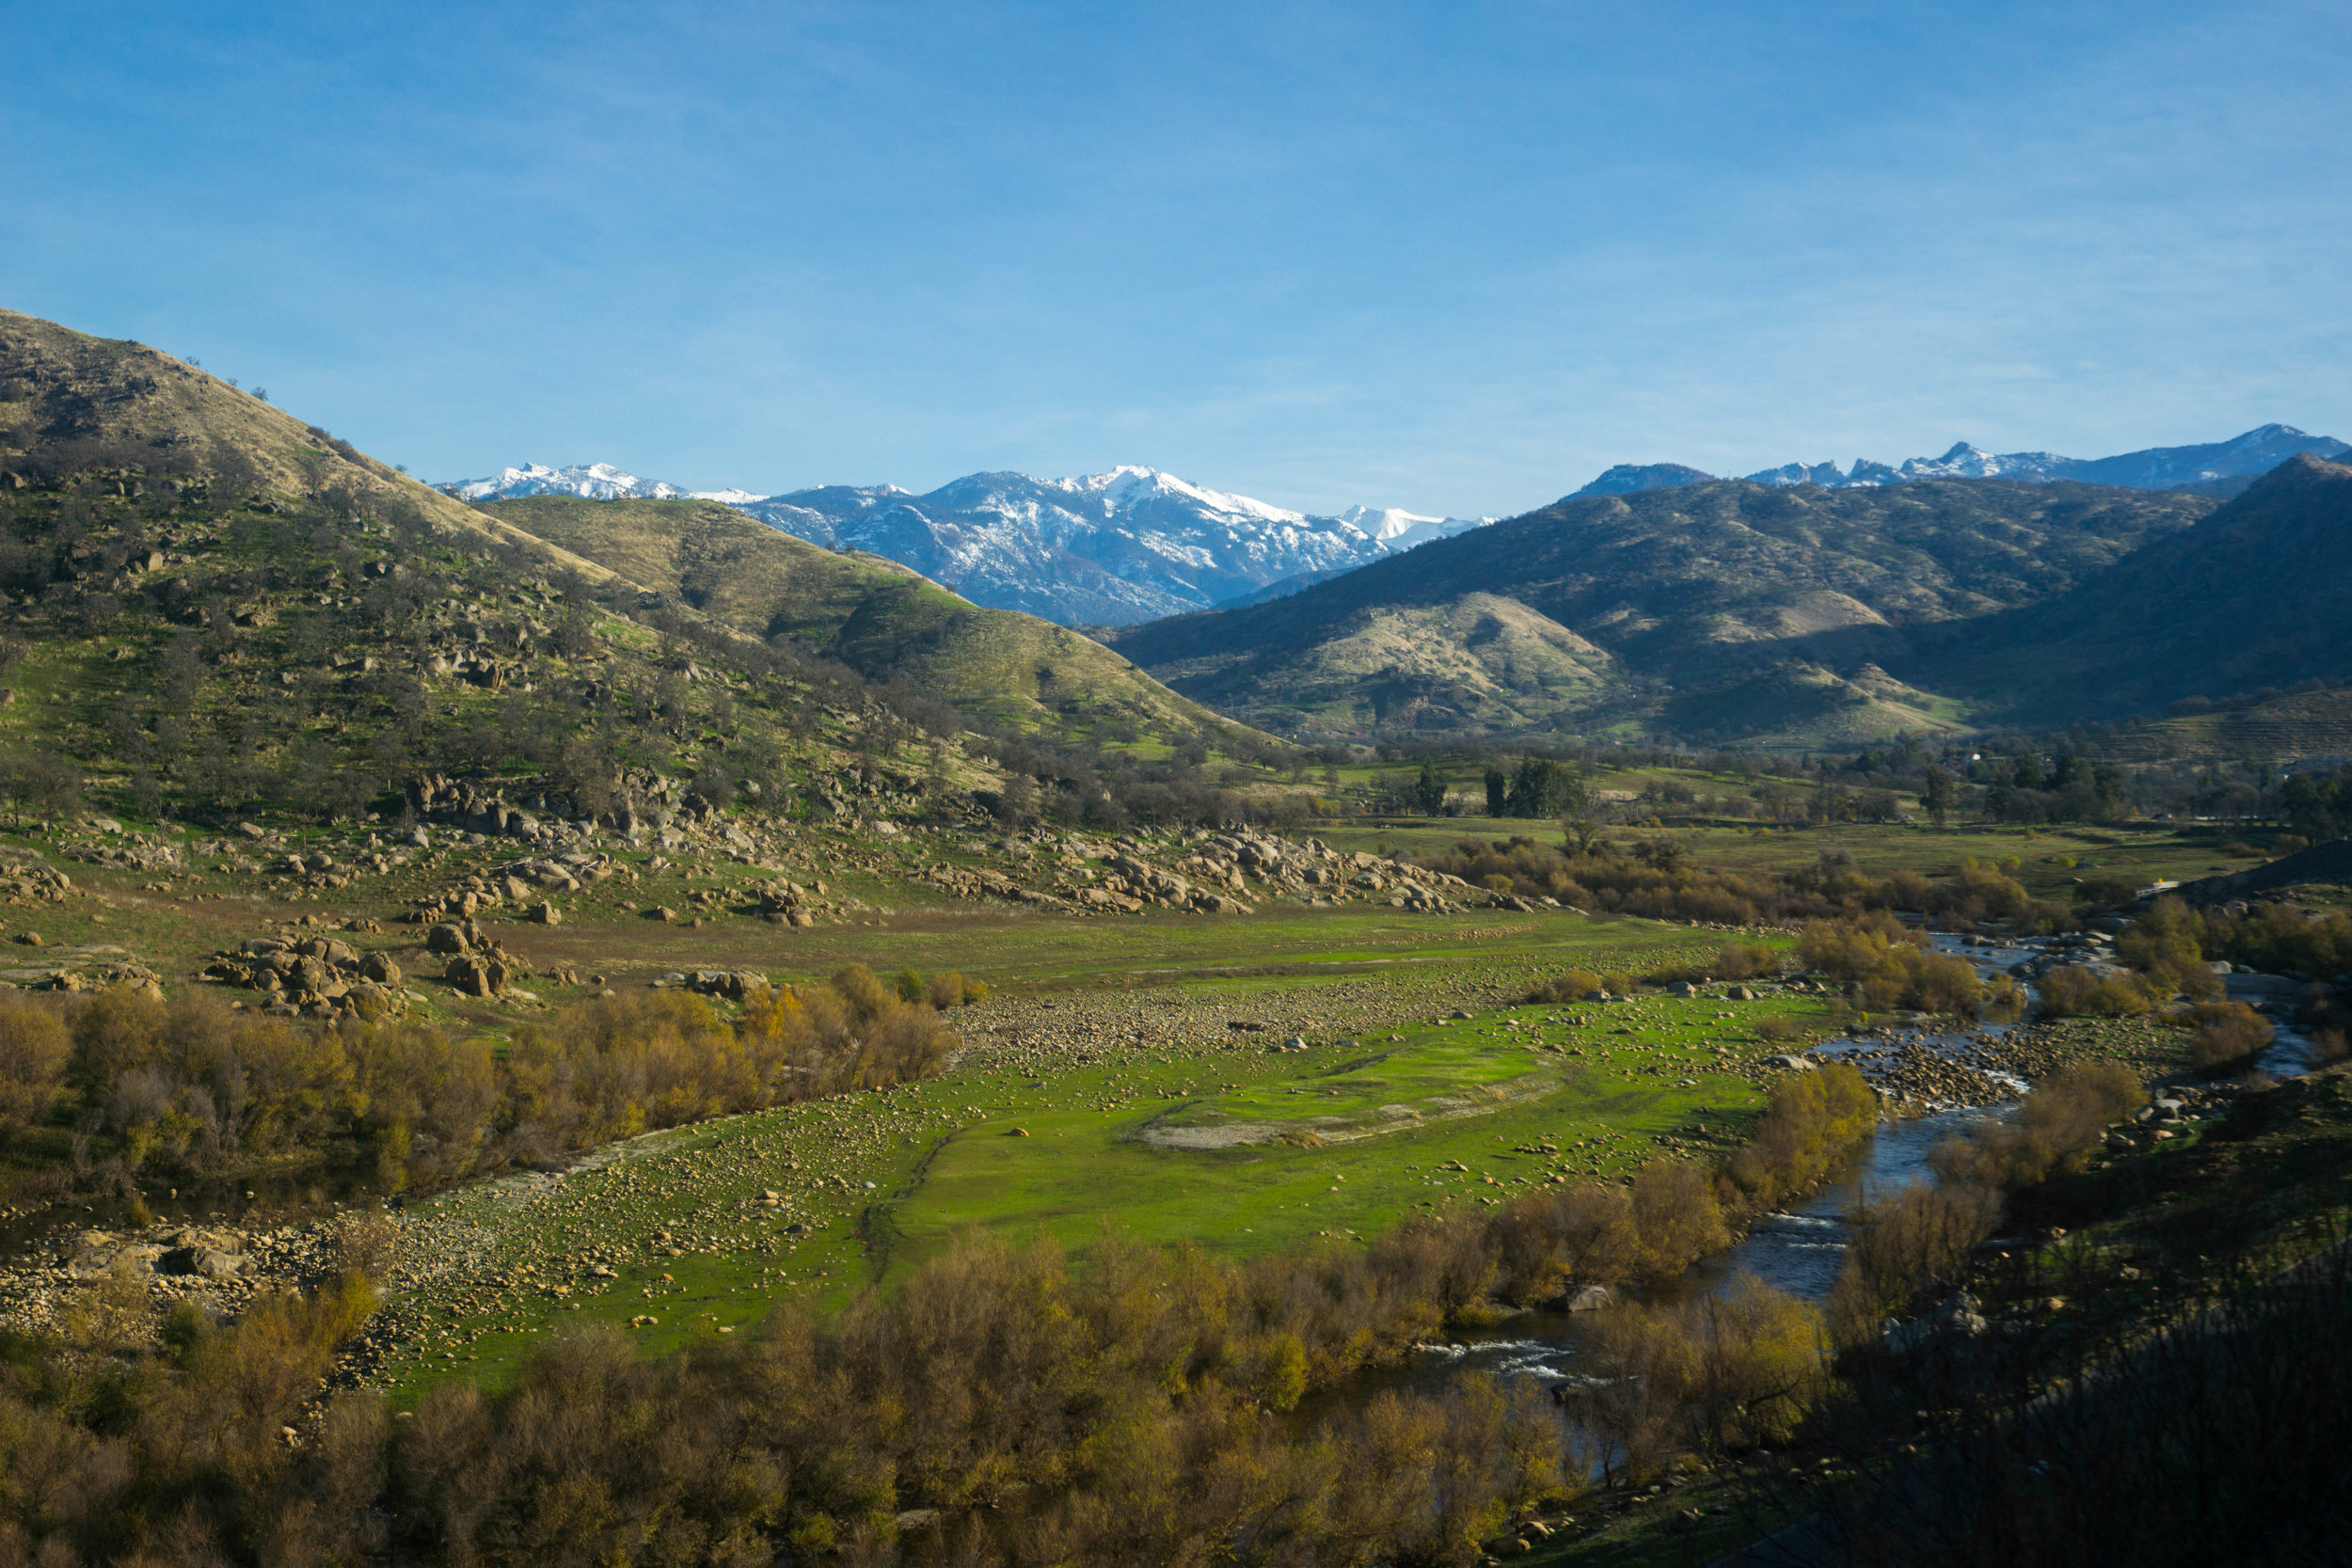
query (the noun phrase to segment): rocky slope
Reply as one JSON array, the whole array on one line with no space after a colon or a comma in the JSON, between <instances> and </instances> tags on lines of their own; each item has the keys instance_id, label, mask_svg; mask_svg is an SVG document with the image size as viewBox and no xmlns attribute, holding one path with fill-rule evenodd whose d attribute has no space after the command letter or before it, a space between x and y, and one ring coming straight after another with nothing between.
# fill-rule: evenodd
<instances>
[{"instance_id":1,"label":"rocky slope","mask_svg":"<svg viewBox=\"0 0 2352 1568\"><path fill-rule=\"evenodd\" d=\"M1114 729L1169 742L1221 736L1265 743L1168 691L1097 644L1040 620L977 610L892 562L811 547L709 501L588 501L567 493L501 506L699 508L744 537L723 545L705 535L634 553L626 528L581 531L587 554L410 480L335 436L167 355L0 312L0 795L39 811L90 788L118 802L218 821L247 814L359 815L422 772L510 777L544 816L609 815L626 771L648 768L723 795L754 784L797 800L824 794L859 750L922 748L940 788L977 787L1000 776L961 749L956 714L930 709L941 735L913 734L833 658L921 684L926 699L968 699L1003 724ZM688 564L731 581L715 598Z\"/></svg>"}]
</instances>

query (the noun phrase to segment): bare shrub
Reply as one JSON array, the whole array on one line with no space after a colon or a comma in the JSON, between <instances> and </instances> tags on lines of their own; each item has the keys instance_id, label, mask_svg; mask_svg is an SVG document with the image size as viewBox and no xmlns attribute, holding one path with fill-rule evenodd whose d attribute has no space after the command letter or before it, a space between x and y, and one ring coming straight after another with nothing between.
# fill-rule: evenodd
<instances>
[{"instance_id":1,"label":"bare shrub","mask_svg":"<svg viewBox=\"0 0 2352 1568\"><path fill-rule=\"evenodd\" d=\"M1623 1467L1637 1479L1653 1473L1675 1452L1742 1450L1788 1437L1827 1387L1826 1339L1820 1313L1744 1272L1724 1290L1662 1307L1634 1302L1609 1308L1597 1323L1599 1381L1583 1386L1574 1402L1579 1418L1608 1437Z\"/></svg>"},{"instance_id":2,"label":"bare shrub","mask_svg":"<svg viewBox=\"0 0 2352 1568\"><path fill-rule=\"evenodd\" d=\"M1724 1175L1748 1206L1766 1210L1821 1184L1876 1131L1878 1101L1859 1069L1848 1063L1836 1063L1812 1072L1790 1075L1772 1084L1766 1107L1748 1143L1724 1161Z\"/></svg>"},{"instance_id":3,"label":"bare shrub","mask_svg":"<svg viewBox=\"0 0 2352 1568\"><path fill-rule=\"evenodd\" d=\"M2131 974L2101 975L2080 966L2062 966L2045 973L2036 984L2042 1013L2056 1017L2077 1016L2119 1017L2148 1012L2154 1003L2137 978Z\"/></svg>"},{"instance_id":4,"label":"bare shrub","mask_svg":"<svg viewBox=\"0 0 2352 1568\"><path fill-rule=\"evenodd\" d=\"M1856 1219L1844 1263L1833 1287L1828 1311L1835 1337L1841 1344L1855 1345L1874 1339L1884 1317L1904 1312L1918 1299L1956 1287L1963 1278L1974 1248L1993 1233L2001 1213L1998 1189L1978 1183L1947 1180L1939 1183L1915 1182L1864 1206Z\"/></svg>"},{"instance_id":5,"label":"bare shrub","mask_svg":"<svg viewBox=\"0 0 2352 1568\"><path fill-rule=\"evenodd\" d=\"M0 1139L9 1136L44 1117L63 1091L72 1048L71 1037L55 1009L12 993L0 997Z\"/></svg>"},{"instance_id":6,"label":"bare shrub","mask_svg":"<svg viewBox=\"0 0 2352 1568\"><path fill-rule=\"evenodd\" d=\"M2197 1003L2188 1013L2195 1029L2190 1040L2191 1061L2199 1069L2209 1072L2230 1071L2246 1064L2256 1053L2272 1042L2276 1031L2258 1012L2243 1002Z\"/></svg>"}]
</instances>

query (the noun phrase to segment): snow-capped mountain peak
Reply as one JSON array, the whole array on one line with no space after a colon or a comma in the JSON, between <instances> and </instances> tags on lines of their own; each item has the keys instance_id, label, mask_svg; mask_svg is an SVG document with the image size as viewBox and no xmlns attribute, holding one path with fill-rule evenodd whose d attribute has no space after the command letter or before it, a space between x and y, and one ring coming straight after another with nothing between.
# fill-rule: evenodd
<instances>
[{"instance_id":1,"label":"snow-capped mountain peak","mask_svg":"<svg viewBox=\"0 0 2352 1568\"><path fill-rule=\"evenodd\" d=\"M2046 451L1994 454L1964 441L1957 443L1937 459L1914 458L1906 461L1899 471L1907 478L2011 478L2043 482L2060 476L2073 461Z\"/></svg>"},{"instance_id":2,"label":"snow-capped mountain peak","mask_svg":"<svg viewBox=\"0 0 2352 1568\"><path fill-rule=\"evenodd\" d=\"M612 465L599 463L555 467L528 462L518 467L508 467L493 477L458 483L446 488L460 499L470 500L544 494L570 494L596 499L684 499L689 492L666 483L644 481Z\"/></svg>"},{"instance_id":3,"label":"snow-capped mountain peak","mask_svg":"<svg viewBox=\"0 0 2352 1568\"><path fill-rule=\"evenodd\" d=\"M702 499L715 500L815 544L877 553L905 564L986 606L1024 610L1067 624L1127 624L1210 607L1289 578L1332 575L1492 520L1429 517L1394 509L1355 508L1325 517L1201 486L1149 467L1124 465L1098 473L1050 480L1008 471L971 474L920 496L891 486L828 486L763 497L736 489L692 493L596 463L560 470L531 464L448 488L465 500L562 492L595 499Z\"/></svg>"},{"instance_id":4,"label":"snow-capped mountain peak","mask_svg":"<svg viewBox=\"0 0 2352 1568\"><path fill-rule=\"evenodd\" d=\"M1210 490L1148 467L1121 466L1101 474L1057 482L1078 489L1099 491L1120 510L1130 510L1148 501L1168 499L1189 501L1221 514L1254 517L1272 522L1295 524L1307 522L1307 515L1274 506L1247 497Z\"/></svg>"},{"instance_id":5,"label":"snow-capped mountain peak","mask_svg":"<svg viewBox=\"0 0 2352 1568\"><path fill-rule=\"evenodd\" d=\"M1418 515L1395 508L1373 508L1357 504L1338 514L1339 519L1361 531L1366 536L1393 551L1406 549L1434 539L1449 537L1495 521L1490 515L1474 518L1439 517Z\"/></svg>"}]
</instances>

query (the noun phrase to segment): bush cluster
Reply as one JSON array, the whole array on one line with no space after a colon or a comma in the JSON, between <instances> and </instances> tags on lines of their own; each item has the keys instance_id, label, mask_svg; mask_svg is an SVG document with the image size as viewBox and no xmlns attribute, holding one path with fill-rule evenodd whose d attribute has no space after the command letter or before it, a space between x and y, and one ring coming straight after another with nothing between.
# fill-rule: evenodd
<instances>
[{"instance_id":1,"label":"bush cluster","mask_svg":"<svg viewBox=\"0 0 2352 1568\"><path fill-rule=\"evenodd\" d=\"M1987 1120L1965 1136L1947 1140L1930 1154L1936 1181L1913 1183L1864 1206L1830 1303L1830 1319L1839 1342L1856 1346L1875 1339L1885 1318L1902 1315L1955 1288L1965 1275L1974 1251L1999 1225L2006 1194L2048 1180L2055 1174L2078 1169L2110 1127L2148 1101L2141 1081L2128 1068L2108 1061L2074 1064L2026 1096L2013 1118Z\"/></svg>"},{"instance_id":2,"label":"bush cluster","mask_svg":"<svg viewBox=\"0 0 2352 1568\"><path fill-rule=\"evenodd\" d=\"M1503 840L1463 839L1450 850L1398 858L1523 897L1550 897L1591 911L1685 922L1740 926L1794 924L1807 920L1851 917L1873 911L1909 910L1960 923L2006 918L2051 927L2072 922L2064 908L2036 903L2014 876L2017 864L1969 860L1939 880L1904 869L1880 879L1861 873L1841 857L1826 856L1818 864L1774 873L1748 873L1697 865L1673 838L1650 838L1625 845L1597 841L1581 849L1573 842L1554 847L1523 836Z\"/></svg>"},{"instance_id":3,"label":"bush cluster","mask_svg":"<svg viewBox=\"0 0 2352 1568\"><path fill-rule=\"evenodd\" d=\"M2117 940L2117 952L2125 962L2179 981L2183 990L2208 960L2226 960L2256 970L2324 980L2352 969L2352 913L2337 910L2309 913L2282 904L2259 905L2235 915L2220 906L2196 910L2175 897L2161 897Z\"/></svg>"},{"instance_id":4,"label":"bush cluster","mask_svg":"<svg viewBox=\"0 0 2352 1568\"><path fill-rule=\"evenodd\" d=\"M1921 933L1881 910L1844 919L1808 922L1798 950L1807 966L1850 988L1866 1009L1879 1011L1907 1009L1957 1017L1973 1017L2015 1005L2018 990L2005 979L1987 983L1963 958L1927 950Z\"/></svg>"},{"instance_id":5,"label":"bush cluster","mask_svg":"<svg viewBox=\"0 0 2352 1568\"><path fill-rule=\"evenodd\" d=\"M656 1129L819 1096L912 1081L931 1072L955 1041L935 1003L974 990L959 975L902 976L895 988L851 964L826 985L755 990L732 1022L702 998L671 990L606 996L523 1030L502 1055L486 1040L408 1021L300 1022L229 1007L210 993L190 990L170 1002L123 987L60 1006L20 993L0 994L0 1135L49 1121L73 1128L78 1158L99 1138L108 1151L84 1176L188 1175L261 1161L314 1156L371 1168L390 1188L435 1185Z\"/></svg>"}]
</instances>

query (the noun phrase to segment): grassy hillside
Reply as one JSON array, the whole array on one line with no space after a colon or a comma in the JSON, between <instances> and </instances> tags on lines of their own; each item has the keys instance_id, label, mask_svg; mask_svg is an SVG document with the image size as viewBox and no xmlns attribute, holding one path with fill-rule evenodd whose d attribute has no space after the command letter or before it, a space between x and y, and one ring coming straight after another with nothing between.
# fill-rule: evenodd
<instances>
[{"instance_id":1,"label":"grassy hillside","mask_svg":"<svg viewBox=\"0 0 2352 1568\"><path fill-rule=\"evenodd\" d=\"M2272 760L2352 755L2352 690L2337 689L2288 694L2123 725L2092 740L2086 753L2105 762L2207 762L2240 758Z\"/></svg>"},{"instance_id":2,"label":"grassy hillside","mask_svg":"<svg viewBox=\"0 0 2352 1568\"><path fill-rule=\"evenodd\" d=\"M502 522L601 563L739 630L765 640L785 636L876 681L904 680L962 710L1023 728L1051 726L1108 739L1247 739L1239 727L1168 689L1120 655L1076 632L1016 612L980 609L902 566L875 556L830 552L715 503L687 500L594 501L573 497L541 496L490 503L481 509Z\"/></svg>"},{"instance_id":3,"label":"grassy hillside","mask_svg":"<svg viewBox=\"0 0 2352 1568\"><path fill-rule=\"evenodd\" d=\"M163 811L356 816L424 775L469 776L507 784L560 812L644 785L644 772L707 783L705 803L723 804L747 782L795 797L832 793L845 770L881 768L905 796L995 784L999 771L954 744L961 713L1083 748L1145 742L1260 755L1269 741L1172 693L1095 641L1028 616L978 610L900 567L872 558L834 555L708 503L518 501L493 515L443 496L261 400L155 350L0 314L0 791L42 813L87 795L142 817Z\"/></svg>"},{"instance_id":4,"label":"grassy hillside","mask_svg":"<svg viewBox=\"0 0 2352 1568\"><path fill-rule=\"evenodd\" d=\"M1918 631L2046 599L2077 587L2150 542L2184 531L2220 503L2211 497L1998 482L1956 482L1844 491L1728 483L1568 499L1542 511L1431 545L1268 604L1173 619L1122 633L1115 644L1183 691L1268 727L1301 733L1642 732L1815 746L1951 726L1953 706L1894 678L1918 658Z\"/></svg>"},{"instance_id":5,"label":"grassy hillside","mask_svg":"<svg viewBox=\"0 0 2352 1568\"><path fill-rule=\"evenodd\" d=\"M914 762L905 726L878 725L836 678L688 606L666 604L642 582L434 492L253 396L155 351L9 314L0 318L0 783L24 809L52 813L87 791L143 818L161 812L358 816L423 774L459 774L509 782L564 813L631 789L630 769L707 782L707 800L751 782L790 795L872 754L902 785L991 783L995 772L947 746Z\"/></svg>"},{"instance_id":6,"label":"grassy hillside","mask_svg":"<svg viewBox=\"0 0 2352 1568\"><path fill-rule=\"evenodd\" d=\"M408 478L334 436L189 364L134 341L101 339L20 313L0 309L0 490L16 491L95 472L117 473L121 491L148 484L184 499L312 507L336 514L389 513L415 520L460 547L501 543L522 550L549 570L570 570L599 582L611 575L605 569L553 548Z\"/></svg>"}]
</instances>

